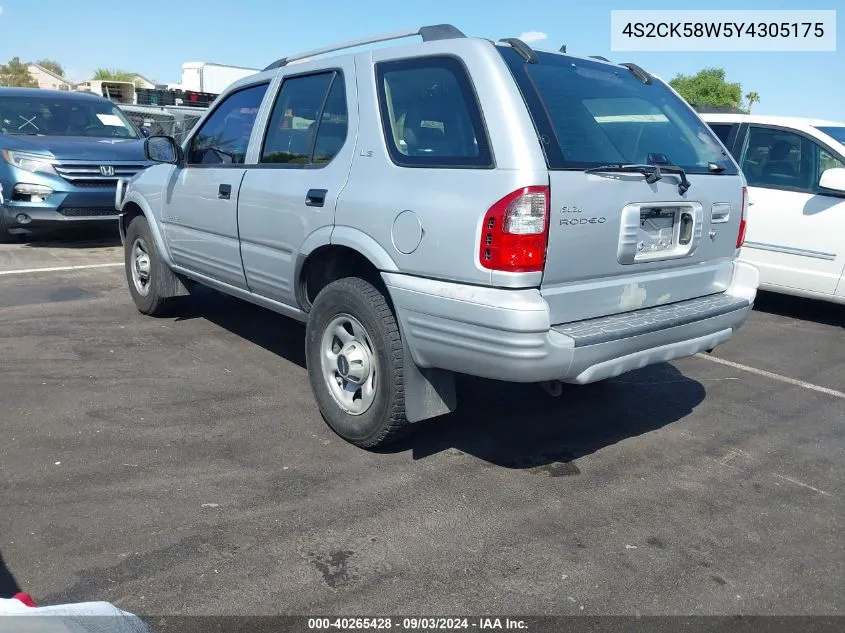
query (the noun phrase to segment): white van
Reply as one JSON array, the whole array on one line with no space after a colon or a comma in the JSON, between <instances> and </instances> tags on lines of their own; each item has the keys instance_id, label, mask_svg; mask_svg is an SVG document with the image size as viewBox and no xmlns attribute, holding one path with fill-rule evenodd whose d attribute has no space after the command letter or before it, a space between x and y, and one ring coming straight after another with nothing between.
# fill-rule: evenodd
<instances>
[{"instance_id":1,"label":"white van","mask_svg":"<svg viewBox=\"0 0 845 633\"><path fill-rule=\"evenodd\" d=\"M728 114L701 114L704 119L739 162L748 183L749 203L746 239L739 258L759 268L761 289L845 303L845 123L799 118Z\"/></svg>"}]
</instances>

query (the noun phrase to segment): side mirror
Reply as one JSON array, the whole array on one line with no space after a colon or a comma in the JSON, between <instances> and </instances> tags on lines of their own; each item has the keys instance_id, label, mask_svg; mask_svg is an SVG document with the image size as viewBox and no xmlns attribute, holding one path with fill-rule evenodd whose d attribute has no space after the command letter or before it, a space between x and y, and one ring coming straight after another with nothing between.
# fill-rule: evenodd
<instances>
[{"instance_id":1,"label":"side mirror","mask_svg":"<svg viewBox=\"0 0 845 633\"><path fill-rule=\"evenodd\" d=\"M145 157L149 160L160 163L177 164L181 163L182 159L182 149L172 137L166 136L151 136L146 138L144 147Z\"/></svg>"},{"instance_id":2,"label":"side mirror","mask_svg":"<svg viewBox=\"0 0 845 633\"><path fill-rule=\"evenodd\" d=\"M820 188L839 193L845 193L845 168L831 168L824 171L821 176L819 183Z\"/></svg>"}]
</instances>

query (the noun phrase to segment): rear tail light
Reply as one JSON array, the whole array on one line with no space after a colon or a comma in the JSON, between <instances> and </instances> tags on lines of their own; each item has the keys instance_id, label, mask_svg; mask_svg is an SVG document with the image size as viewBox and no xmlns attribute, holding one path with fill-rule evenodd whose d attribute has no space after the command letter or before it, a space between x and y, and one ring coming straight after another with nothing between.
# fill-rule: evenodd
<instances>
[{"instance_id":1,"label":"rear tail light","mask_svg":"<svg viewBox=\"0 0 845 633\"><path fill-rule=\"evenodd\" d=\"M736 248L739 249L744 244L746 232L747 211L748 203L747 187L742 187L742 198L741 215L738 234L737 237Z\"/></svg>"},{"instance_id":2,"label":"rear tail light","mask_svg":"<svg viewBox=\"0 0 845 633\"><path fill-rule=\"evenodd\" d=\"M535 272L543 270L548 239L550 190L548 186L531 186L514 191L497 202L489 209L484 218L481 235L479 255L481 265L487 269L508 272Z\"/></svg>"}]
</instances>

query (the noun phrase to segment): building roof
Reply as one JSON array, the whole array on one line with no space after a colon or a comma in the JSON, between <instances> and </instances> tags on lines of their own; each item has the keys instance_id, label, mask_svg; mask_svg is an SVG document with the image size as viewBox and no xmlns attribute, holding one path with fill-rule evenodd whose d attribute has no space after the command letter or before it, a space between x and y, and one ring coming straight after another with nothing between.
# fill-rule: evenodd
<instances>
[{"instance_id":1,"label":"building roof","mask_svg":"<svg viewBox=\"0 0 845 633\"><path fill-rule=\"evenodd\" d=\"M62 76L37 63L30 62L26 66L33 66L37 68L41 71L51 76L57 80L61 81L69 85L73 85L75 83Z\"/></svg>"}]
</instances>

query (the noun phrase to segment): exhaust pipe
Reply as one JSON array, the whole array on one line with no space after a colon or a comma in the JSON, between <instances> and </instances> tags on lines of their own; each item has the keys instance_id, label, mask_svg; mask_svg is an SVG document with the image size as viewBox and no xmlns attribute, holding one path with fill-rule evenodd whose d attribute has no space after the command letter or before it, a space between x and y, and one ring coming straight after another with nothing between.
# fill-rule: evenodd
<instances>
[{"instance_id":1,"label":"exhaust pipe","mask_svg":"<svg viewBox=\"0 0 845 633\"><path fill-rule=\"evenodd\" d=\"M561 397L563 390L563 385L560 381L556 380L550 381L544 381L539 383L543 390L552 397Z\"/></svg>"}]
</instances>

